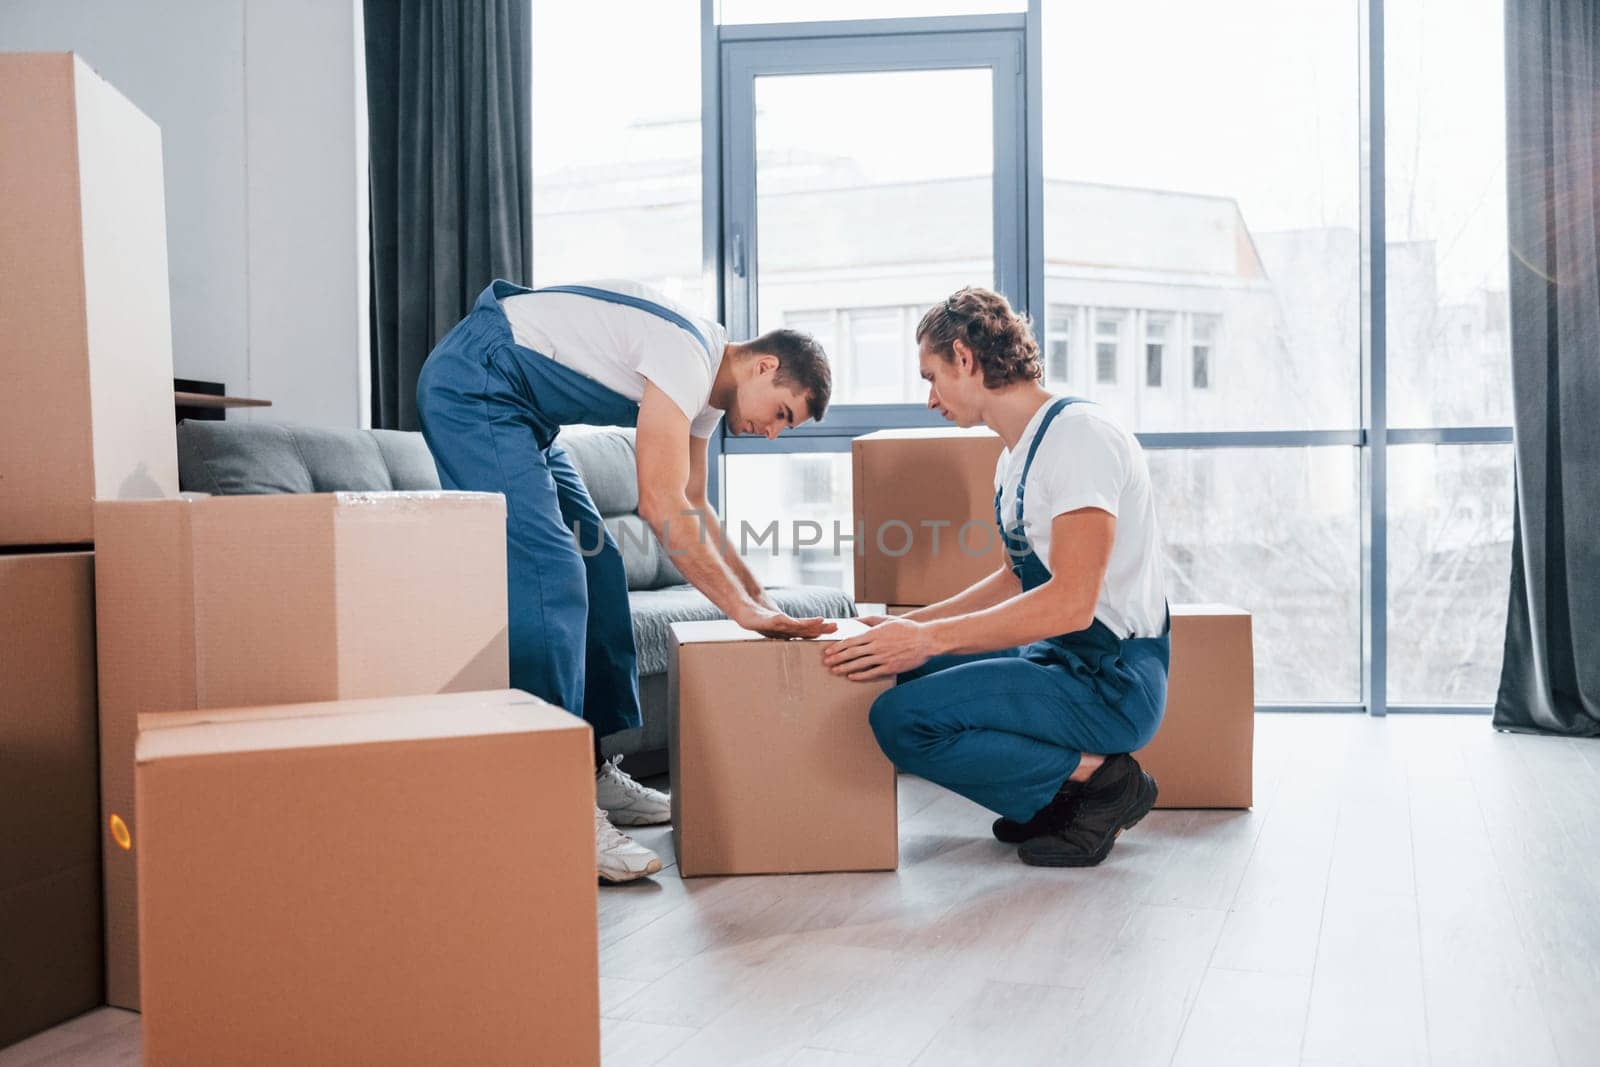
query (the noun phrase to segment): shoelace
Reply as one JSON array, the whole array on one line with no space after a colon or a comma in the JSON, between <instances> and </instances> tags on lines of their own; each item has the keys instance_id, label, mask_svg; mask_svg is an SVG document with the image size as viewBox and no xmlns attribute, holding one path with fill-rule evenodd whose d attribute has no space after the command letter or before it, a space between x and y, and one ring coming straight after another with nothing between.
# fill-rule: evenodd
<instances>
[{"instance_id":1,"label":"shoelace","mask_svg":"<svg viewBox=\"0 0 1600 1067\"><path fill-rule=\"evenodd\" d=\"M609 820L605 811L597 806L595 810L595 826L599 843L603 848L608 849L621 845L632 844L631 840L614 826Z\"/></svg>"},{"instance_id":2,"label":"shoelace","mask_svg":"<svg viewBox=\"0 0 1600 1067\"><path fill-rule=\"evenodd\" d=\"M602 776L607 777L618 784L625 792L634 797L641 797L647 794L647 788L639 783L620 769L621 755L617 755L606 760L601 772Z\"/></svg>"}]
</instances>

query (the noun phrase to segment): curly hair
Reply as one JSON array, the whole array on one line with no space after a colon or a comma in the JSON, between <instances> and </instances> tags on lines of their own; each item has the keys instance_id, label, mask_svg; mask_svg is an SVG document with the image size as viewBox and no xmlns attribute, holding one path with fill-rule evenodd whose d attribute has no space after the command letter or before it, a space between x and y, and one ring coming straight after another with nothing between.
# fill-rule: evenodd
<instances>
[{"instance_id":1,"label":"curly hair","mask_svg":"<svg viewBox=\"0 0 1600 1067\"><path fill-rule=\"evenodd\" d=\"M920 345L926 340L931 350L947 360L954 360L954 342L959 339L970 348L982 372L985 388L995 389L1011 384L1042 379L1043 373L1038 344L1033 336L1028 315L1015 313L1004 296L985 288L967 287L925 312L916 330L916 341Z\"/></svg>"}]
</instances>

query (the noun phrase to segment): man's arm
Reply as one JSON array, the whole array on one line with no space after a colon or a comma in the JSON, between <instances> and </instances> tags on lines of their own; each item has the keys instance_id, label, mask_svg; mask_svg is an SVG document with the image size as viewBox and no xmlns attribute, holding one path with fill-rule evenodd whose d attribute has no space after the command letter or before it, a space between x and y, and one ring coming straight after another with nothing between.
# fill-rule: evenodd
<instances>
[{"instance_id":1,"label":"man's arm","mask_svg":"<svg viewBox=\"0 0 1600 1067\"><path fill-rule=\"evenodd\" d=\"M1085 508L1055 516L1051 524L1050 579L1040 586L993 607L928 624L939 653L964 653L990 651L1023 645L1052 636L1075 632L1091 626L1114 541L1116 520L1109 512L1096 508Z\"/></svg>"},{"instance_id":2,"label":"man's arm","mask_svg":"<svg viewBox=\"0 0 1600 1067\"><path fill-rule=\"evenodd\" d=\"M994 572L960 592L936 604L919 608L899 617L921 622L928 622L976 612L1002 603L1021 593L1020 583L1007 562Z\"/></svg>"},{"instance_id":3,"label":"man's arm","mask_svg":"<svg viewBox=\"0 0 1600 1067\"><path fill-rule=\"evenodd\" d=\"M709 540L718 547L724 563L747 594L758 603L772 610L779 610L732 544L726 539L718 518L708 499L708 439L691 436L689 443L690 470L685 488L689 506L704 515Z\"/></svg>"},{"instance_id":4,"label":"man's arm","mask_svg":"<svg viewBox=\"0 0 1600 1067\"><path fill-rule=\"evenodd\" d=\"M636 447L640 513L672 557L679 570L725 614L740 625L770 636L813 637L836 628L820 619L795 620L760 603L749 594L723 558L718 542L691 505L685 490L691 470L689 420L670 397L648 380L638 417Z\"/></svg>"},{"instance_id":5,"label":"man's arm","mask_svg":"<svg viewBox=\"0 0 1600 1067\"><path fill-rule=\"evenodd\" d=\"M823 653L824 662L833 672L860 681L896 675L915 668L935 654L996 651L1087 628L1091 625L1115 535L1115 516L1098 508L1083 508L1056 516L1052 523L1050 562L1051 579L1036 588L976 612L927 622L910 619L890 619L860 635L836 642Z\"/></svg>"}]
</instances>

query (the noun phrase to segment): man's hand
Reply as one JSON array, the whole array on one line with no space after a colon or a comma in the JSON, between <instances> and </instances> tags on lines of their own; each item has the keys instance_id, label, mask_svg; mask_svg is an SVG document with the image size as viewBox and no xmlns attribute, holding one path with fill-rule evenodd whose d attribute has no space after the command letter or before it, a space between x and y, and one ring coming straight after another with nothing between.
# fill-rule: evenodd
<instances>
[{"instance_id":1,"label":"man's hand","mask_svg":"<svg viewBox=\"0 0 1600 1067\"><path fill-rule=\"evenodd\" d=\"M867 681L894 676L916 668L926 662L936 651L927 626L912 620L874 616L868 624L872 627L867 632L835 642L823 654L823 663L836 675L844 676L854 681Z\"/></svg>"},{"instance_id":2,"label":"man's hand","mask_svg":"<svg viewBox=\"0 0 1600 1067\"><path fill-rule=\"evenodd\" d=\"M759 606L733 620L743 627L770 638L809 639L837 631L837 624L818 617L798 619L791 617L780 611Z\"/></svg>"}]
</instances>

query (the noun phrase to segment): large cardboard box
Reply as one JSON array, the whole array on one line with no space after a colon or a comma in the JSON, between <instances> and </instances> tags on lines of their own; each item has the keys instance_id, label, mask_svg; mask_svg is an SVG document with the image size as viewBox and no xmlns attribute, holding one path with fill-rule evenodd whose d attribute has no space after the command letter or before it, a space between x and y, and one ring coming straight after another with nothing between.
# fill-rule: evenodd
<instances>
[{"instance_id":1,"label":"large cardboard box","mask_svg":"<svg viewBox=\"0 0 1600 1067\"><path fill-rule=\"evenodd\" d=\"M854 517L856 521L855 600L916 607L936 603L988 576L1005 564L1004 547L994 523L993 501L996 465L1004 446L998 436L987 430L929 428L878 431L855 438L852 445Z\"/></svg>"},{"instance_id":2,"label":"large cardboard box","mask_svg":"<svg viewBox=\"0 0 1600 1067\"><path fill-rule=\"evenodd\" d=\"M342 493L180 498L166 501L100 503L96 509L102 805L102 828L116 815L137 839L139 830L133 785L136 715L146 712L493 689L508 685L505 507L498 494L440 493ZM139 1006L134 859L108 831L104 841L109 1002L129 1009Z\"/></svg>"},{"instance_id":3,"label":"large cardboard box","mask_svg":"<svg viewBox=\"0 0 1600 1067\"><path fill-rule=\"evenodd\" d=\"M94 649L93 558L89 552L0 555L0 803L0 1048L97 1006L102 1001L103 970Z\"/></svg>"},{"instance_id":4,"label":"large cardboard box","mask_svg":"<svg viewBox=\"0 0 1600 1067\"><path fill-rule=\"evenodd\" d=\"M1254 708L1252 628L1249 612L1223 605L1173 605L1168 697L1164 719L1153 741L1136 755L1143 767L1158 780L1158 808L1249 808L1253 801L1253 742Z\"/></svg>"},{"instance_id":5,"label":"large cardboard box","mask_svg":"<svg viewBox=\"0 0 1600 1067\"><path fill-rule=\"evenodd\" d=\"M75 55L57 54L0 54L0 293L0 546L87 543L93 540L93 500L174 496L178 490L161 139L159 128Z\"/></svg>"},{"instance_id":6,"label":"large cardboard box","mask_svg":"<svg viewBox=\"0 0 1600 1067\"><path fill-rule=\"evenodd\" d=\"M580 719L517 690L141 717L137 745L138 837L145 1057L153 1065L519 1064L590 1065L599 1063L596 885L592 838L594 793L590 730Z\"/></svg>"},{"instance_id":7,"label":"large cardboard box","mask_svg":"<svg viewBox=\"0 0 1600 1067\"><path fill-rule=\"evenodd\" d=\"M681 876L884 870L898 866L898 827L895 771L878 746L867 721L871 702L893 682L856 683L829 673L820 657L831 640L863 631L859 622L841 620L838 633L817 641L768 640L725 620L674 624L669 676L672 798L675 851Z\"/></svg>"}]
</instances>

